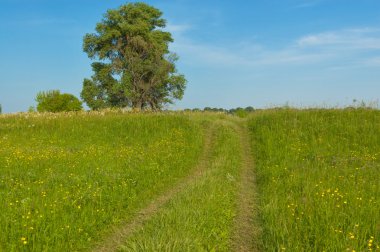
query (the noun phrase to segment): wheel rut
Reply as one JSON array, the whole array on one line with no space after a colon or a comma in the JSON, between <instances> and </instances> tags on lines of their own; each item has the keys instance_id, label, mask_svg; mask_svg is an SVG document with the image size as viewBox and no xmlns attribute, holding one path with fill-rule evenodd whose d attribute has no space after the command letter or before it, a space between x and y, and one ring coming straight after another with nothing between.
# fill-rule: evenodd
<instances>
[{"instance_id":1,"label":"wheel rut","mask_svg":"<svg viewBox=\"0 0 380 252\"><path fill-rule=\"evenodd\" d=\"M215 129L215 125L209 125L205 131L205 138L203 151L196 166L188 176L178 182L171 188L167 191L156 198L145 207L138 212L127 224L115 230L113 233L94 249L91 251L100 252L116 251L130 235L142 227L150 219L168 202L177 194L185 189L190 184L200 178L207 169L207 165L210 159L212 147L214 142Z\"/></svg>"},{"instance_id":2,"label":"wheel rut","mask_svg":"<svg viewBox=\"0 0 380 252\"><path fill-rule=\"evenodd\" d=\"M260 229L257 220L257 204L256 202L257 198L255 185L254 162L251 150L250 138L246 121L242 121L240 126L236 128L240 136L241 146L242 164L239 185L238 201L237 216L235 217L234 226L232 237L232 245L231 247L232 251L237 251L241 252L250 251L260 251Z\"/></svg>"}]
</instances>

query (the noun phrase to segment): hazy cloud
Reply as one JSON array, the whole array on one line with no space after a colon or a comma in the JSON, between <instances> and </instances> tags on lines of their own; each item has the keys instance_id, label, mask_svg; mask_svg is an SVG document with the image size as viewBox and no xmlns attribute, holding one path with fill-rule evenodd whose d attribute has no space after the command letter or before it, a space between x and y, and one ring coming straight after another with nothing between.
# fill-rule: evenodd
<instances>
[{"instance_id":1,"label":"hazy cloud","mask_svg":"<svg viewBox=\"0 0 380 252\"><path fill-rule=\"evenodd\" d=\"M294 40L294 42L289 44L281 49L273 49L254 42L247 42L234 45L218 45L203 43L198 43L189 39L183 34L179 35L172 49L181 55L186 58L189 64L228 67L253 67L269 65L284 66L324 63L335 65L342 65L347 66L355 64L362 67L369 66L378 66L380 61L380 30L373 28L360 28L356 29L349 29L306 35ZM370 59L367 53L372 51ZM183 28L177 30L183 31ZM375 57L377 53L379 57Z\"/></svg>"},{"instance_id":2,"label":"hazy cloud","mask_svg":"<svg viewBox=\"0 0 380 252\"><path fill-rule=\"evenodd\" d=\"M337 49L365 50L374 50L380 49L380 32L378 29L370 28L363 28L361 29L350 29L338 31L319 33L305 36L297 40L297 45L301 47L324 47L333 46Z\"/></svg>"},{"instance_id":3,"label":"hazy cloud","mask_svg":"<svg viewBox=\"0 0 380 252\"><path fill-rule=\"evenodd\" d=\"M304 0L299 2L293 6L292 7L291 9L293 9L308 8L316 6L325 1L323 0Z\"/></svg>"},{"instance_id":4,"label":"hazy cloud","mask_svg":"<svg viewBox=\"0 0 380 252\"><path fill-rule=\"evenodd\" d=\"M173 34L173 33L177 34L181 34L191 29L191 26L189 25L184 24L178 25L179 24L174 24L168 23L165 29L165 30Z\"/></svg>"},{"instance_id":5,"label":"hazy cloud","mask_svg":"<svg viewBox=\"0 0 380 252\"><path fill-rule=\"evenodd\" d=\"M366 59L366 60L367 61L363 62L366 66L375 67L380 67L380 56L378 57L374 57Z\"/></svg>"}]
</instances>

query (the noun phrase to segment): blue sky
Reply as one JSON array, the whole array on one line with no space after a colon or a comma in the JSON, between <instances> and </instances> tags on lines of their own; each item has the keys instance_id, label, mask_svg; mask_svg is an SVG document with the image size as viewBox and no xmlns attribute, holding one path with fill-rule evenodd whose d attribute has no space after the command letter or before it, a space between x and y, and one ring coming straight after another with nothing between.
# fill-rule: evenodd
<instances>
[{"instance_id":1,"label":"blue sky","mask_svg":"<svg viewBox=\"0 0 380 252\"><path fill-rule=\"evenodd\" d=\"M230 108L240 106L266 107L288 103L297 106L330 106L350 104L354 100L377 101L380 97L380 0L370 0L228 0L170 0L155 1L145 1L162 10L168 23L167 30L172 32L175 41L170 48L180 56L177 69L188 78L188 86L183 100L177 102L174 108L189 108L210 106ZM116 0L0 0L0 102L4 112L26 111L28 107L35 104L34 97L38 91L57 89L80 96L83 78L91 76L91 62L82 51L82 39L85 34L93 32L96 24L107 9L118 7L127 2Z\"/></svg>"}]
</instances>

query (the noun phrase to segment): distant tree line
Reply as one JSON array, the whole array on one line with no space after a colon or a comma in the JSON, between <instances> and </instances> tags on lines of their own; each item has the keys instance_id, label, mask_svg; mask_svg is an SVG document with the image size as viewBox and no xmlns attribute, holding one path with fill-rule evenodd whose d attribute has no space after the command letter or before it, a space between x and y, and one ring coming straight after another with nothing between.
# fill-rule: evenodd
<instances>
[{"instance_id":1,"label":"distant tree line","mask_svg":"<svg viewBox=\"0 0 380 252\"><path fill-rule=\"evenodd\" d=\"M207 112L217 112L231 114L237 115L241 117L243 117L247 115L247 114L255 111L255 109L251 106L250 106L243 108L239 107L230 109L206 107L202 109L197 108L191 109L184 109L184 111L189 112L202 112L200 111Z\"/></svg>"}]
</instances>

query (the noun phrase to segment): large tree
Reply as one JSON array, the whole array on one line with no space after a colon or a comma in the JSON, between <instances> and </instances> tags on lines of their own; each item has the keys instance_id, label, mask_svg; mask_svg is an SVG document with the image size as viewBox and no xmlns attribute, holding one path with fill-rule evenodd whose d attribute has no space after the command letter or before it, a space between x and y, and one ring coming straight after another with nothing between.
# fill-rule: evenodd
<instances>
[{"instance_id":1,"label":"large tree","mask_svg":"<svg viewBox=\"0 0 380 252\"><path fill-rule=\"evenodd\" d=\"M101 22L96 25L96 33L85 35L83 48L90 58L98 61L92 64L94 75L89 79L84 79L81 97L91 109L98 109L108 107L131 107L138 109L150 108L156 110L168 103L173 103L174 99L179 99L183 97L186 81L183 75L177 73L175 63L179 57L169 51L169 45L173 40L170 33L162 30L166 26L166 22L162 17L161 11L144 3L129 3L114 10L108 10Z\"/></svg>"}]
</instances>

